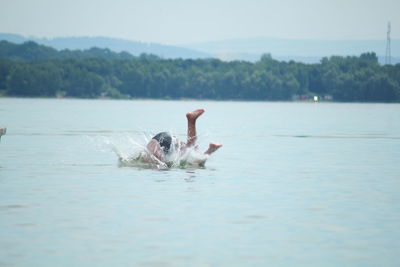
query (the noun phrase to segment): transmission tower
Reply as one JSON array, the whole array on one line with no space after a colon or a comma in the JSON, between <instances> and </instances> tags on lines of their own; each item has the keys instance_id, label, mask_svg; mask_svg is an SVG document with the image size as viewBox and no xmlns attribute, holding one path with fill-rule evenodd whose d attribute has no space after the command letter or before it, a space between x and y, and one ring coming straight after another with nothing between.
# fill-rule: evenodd
<instances>
[{"instance_id":1,"label":"transmission tower","mask_svg":"<svg viewBox=\"0 0 400 267\"><path fill-rule=\"evenodd\" d=\"M391 41L390 36L391 28L391 24L392 23L388 22L387 38L386 53L385 60L385 64L389 64L390 66L391 62Z\"/></svg>"}]
</instances>

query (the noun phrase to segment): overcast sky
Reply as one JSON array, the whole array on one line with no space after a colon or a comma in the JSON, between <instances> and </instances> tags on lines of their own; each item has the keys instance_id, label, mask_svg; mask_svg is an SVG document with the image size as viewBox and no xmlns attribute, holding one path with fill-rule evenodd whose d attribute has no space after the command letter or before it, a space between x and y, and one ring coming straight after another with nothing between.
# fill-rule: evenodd
<instances>
[{"instance_id":1,"label":"overcast sky","mask_svg":"<svg viewBox=\"0 0 400 267\"><path fill-rule=\"evenodd\" d=\"M400 0L260 0L121 0L0 0L0 32L21 34L26 36L41 37L88 36L106 36L146 42L156 42L166 44L180 44L236 38L255 37L272 37L296 39L386 39L387 23L391 21L392 28L391 39L400 39Z\"/></svg>"}]
</instances>

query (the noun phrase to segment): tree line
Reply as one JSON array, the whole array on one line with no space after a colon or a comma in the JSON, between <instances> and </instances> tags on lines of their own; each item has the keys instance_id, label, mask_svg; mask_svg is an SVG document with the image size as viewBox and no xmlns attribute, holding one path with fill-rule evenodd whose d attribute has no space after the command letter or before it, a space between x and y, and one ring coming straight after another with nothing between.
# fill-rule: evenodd
<instances>
[{"instance_id":1,"label":"tree line","mask_svg":"<svg viewBox=\"0 0 400 267\"><path fill-rule=\"evenodd\" d=\"M105 49L94 48L83 51L57 50L31 42L16 44L5 41L0 41L0 96L51 97L60 96L84 98L108 97L112 98L201 99L232 100L278 100L283 101L317 95L321 98L327 98L335 101L362 102L400 102L400 65L379 65L376 53L365 53L358 56L335 56L324 58L317 64L307 64L291 61L287 62L274 60L269 54L264 54L258 62L234 61L227 62L216 59L163 59L157 56L144 54L138 57L133 56L126 52L118 53Z\"/></svg>"}]
</instances>

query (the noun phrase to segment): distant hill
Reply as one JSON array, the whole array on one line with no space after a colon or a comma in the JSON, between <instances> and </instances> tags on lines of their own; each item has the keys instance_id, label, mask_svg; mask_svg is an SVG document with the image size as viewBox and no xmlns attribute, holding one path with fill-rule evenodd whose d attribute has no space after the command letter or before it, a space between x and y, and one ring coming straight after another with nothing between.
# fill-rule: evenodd
<instances>
[{"instance_id":1,"label":"distant hill","mask_svg":"<svg viewBox=\"0 0 400 267\"><path fill-rule=\"evenodd\" d=\"M113 38L101 37L68 37L49 39L43 38L25 37L20 35L12 34L0 33L0 39L19 44L28 41L33 41L40 44L52 47L58 50L68 49L71 50L87 50L94 47L101 48L106 48L116 52L127 52L135 56L139 56L143 53L148 54L153 54L165 58L191 58L195 59L200 58L208 58L213 57L207 53L195 51L191 49L174 46L164 45L153 43L145 43Z\"/></svg>"},{"instance_id":2,"label":"distant hill","mask_svg":"<svg viewBox=\"0 0 400 267\"><path fill-rule=\"evenodd\" d=\"M323 57L328 57L333 55L344 56L357 56L366 52L375 52L378 56L380 63L384 63L386 50L386 40L311 40L289 39L283 39L262 37L258 38L236 39L231 39L219 41L189 44L184 45L184 47L210 54L225 60L239 59L251 61L257 61L263 53L270 53L274 59L289 61L291 60L309 63L316 63ZM391 44L392 64L400 63L400 39L394 39Z\"/></svg>"},{"instance_id":3,"label":"distant hill","mask_svg":"<svg viewBox=\"0 0 400 267\"><path fill-rule=\"evenodd\" d=\"M94 47L102 49L108 49L115 52L127 52L134 56L138 56L143 53L156 55L162 58L171 59L179 58L188 59L217 58L228 61L233 60L242 60L254 62L258 61L264 53L271 54L273 58L282 61L292 61L307 63L318 63L324 57L329 57L333 55L344 56L358 56L363 53L370 52L375 52L381 64L385 64L386 40L309 40L283 39L262 37L258 38L236 39L231 39L219 41L189 44L177 46L164 45L155 43L146 43L127 40L103 37L68 37L49 39L43 38L25 37L20 35L0 33L0 40L5 40L19 44L30 40L59 50L67 49L70 50L88 50ZM392 64L400 63L400 39L393 39L391 44L392 50Z\"/></svg>"}]
</instances>

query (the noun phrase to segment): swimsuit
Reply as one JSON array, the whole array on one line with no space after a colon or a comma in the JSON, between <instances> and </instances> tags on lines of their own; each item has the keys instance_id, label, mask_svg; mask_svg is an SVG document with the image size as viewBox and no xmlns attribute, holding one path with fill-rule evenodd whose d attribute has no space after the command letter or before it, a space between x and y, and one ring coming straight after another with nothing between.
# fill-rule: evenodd
<instances>
[{"instance_id":1,"label":"swimsuit","mask_svg":"<svg viewBox=\"0 0 400 267\"><path fill-rule=\"evenodd\" d=\"M152 138L153 139L157 141L159 143L165 154L168 154L169 151L171 146L172 140L172 138L170 134L166 132L163 132L159 133Z\"/></svg>"}]
</instances>

